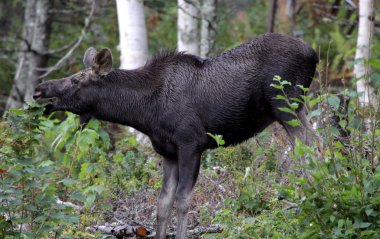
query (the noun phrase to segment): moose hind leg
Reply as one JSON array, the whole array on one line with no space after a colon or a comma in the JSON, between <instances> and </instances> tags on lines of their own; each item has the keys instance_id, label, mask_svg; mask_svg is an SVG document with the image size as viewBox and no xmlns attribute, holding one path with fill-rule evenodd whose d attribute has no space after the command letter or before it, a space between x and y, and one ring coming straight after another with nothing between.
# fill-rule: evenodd
<instances>
[{"instance_id":1,"label":"moose hind leg","mask_svg":"<svg viewBox=\"0 0 380 239\"><path fill-rule=\"evenodd\" d=\"M193 189L197 179L199 173L200 163L200 154L195 150L181 150L179 157L179 173L180 177L176 193L177 209L177 224L176 239L184 239L186 238L188 211Z\"/></svg>"},{"instance_id":2,"label":"moose hind leg","mask_svg":"<svg viewBox=\"0 0 380 239\"><path fill-rule=\"evenodd\" d=\"M297 114L297 117L293 116L290 117L288 116L277 120L282 124L286 131L292 143L293 148L295 145L295 141L297 138L304 144L310 146L315 142L317 146L317 160L323 160L322 154L323 150L323 145L322 140L316 133L312 126L309 122L306 116L305 109L301 109ZM287 123L287 121L293 119L298 119L302 125L296 126L292 126ZM304 165L306 163L306 159L303 157L301 157L301 161Z\"/></svg>"},{"instance_id":3,"label":"moose hind leg","mask_svg":"<svg viewBox=\"0 0 380 239\"><path fill-rule=\"evenodd\" d=\"M166 238L166 234L167 224L170 214L171 209L173 205L174 200L178 182L178 160L164 159L163 164L164 175L163 176L163 186L160 195L158 199L157 218L157 224L156 239L162 239Z\"/></svg>"},{"instance_id":4,"label":"moose hind leg","mask_svg":"<svg viewBox=\"0 0 380 239\"><path fill-rule=\"evenodd\" d=\"M297 119L300 121L301 125L297 126L292 126L290 125L286 122L280 121L281 125L282 124L291 140L293 146L295 145L295 141L297 137L303 143L310 146L316 139L316 134L314 130L308 120L304 109L301 109L297 114Z\"/></svg>"}]
</instances>

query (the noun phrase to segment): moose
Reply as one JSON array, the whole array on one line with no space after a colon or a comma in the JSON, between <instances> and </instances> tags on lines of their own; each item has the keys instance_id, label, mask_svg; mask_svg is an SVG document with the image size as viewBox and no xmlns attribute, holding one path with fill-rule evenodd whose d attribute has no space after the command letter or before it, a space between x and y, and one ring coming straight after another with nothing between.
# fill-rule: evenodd
<instances>
[{"instance_id":1,"label":"moose","mask_svg":"<svg viewBox=\"0 0 380 239\"><path fill-rule=\"evenodd\" d=\"M296 111L296 115L281 111L279 107L287 107L287 102L275 98L282 92L271 86L275 74L292 83L283 89L289 99L300 99L305 93L298 85L309 87L315 74L318 58L316 52L301 40L289 36L271 33L259 36L222 54L204 59L184 52L163 51L153 57L142 67L132 70L113 69L112 64L112 54L106 47L98 52L91 47L86 50L83 60L85 69L71 76L57 80L45 81L36 87L33 97L36 101L51 99L56 100L44 106L46 113L57 111L69 111L80 116L80 124L84 126L91 118L95 118L132 127L148 136L155 151L163 157L163 186L158 199L156 239L166 238L166 229L173 202L177 200L177 220L176 239L186 238L187 222L187 214L192 193L200 168L201 155L205 150L218 147L217 143L208 133L222 135L226 146L234 145L253 137L275 121L279 122L285 129L292 142L297 138L307 144L313 143L314 133L301 106ZM293 127L285 123L296 118L300 120L301 125Z\"/></svg>"}]
</instances>

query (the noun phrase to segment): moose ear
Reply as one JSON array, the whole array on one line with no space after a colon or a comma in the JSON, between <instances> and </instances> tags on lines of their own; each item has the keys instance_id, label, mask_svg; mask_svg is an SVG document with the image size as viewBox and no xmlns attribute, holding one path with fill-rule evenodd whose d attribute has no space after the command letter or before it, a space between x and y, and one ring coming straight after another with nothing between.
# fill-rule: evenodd
<instances>
[{"instance_id":1,"label":"moose ear","mask_svg":"<svg viewBox=\"0 0 380 239\"><path fill-rule=\"evenodd\" d=\"M84 55L83 62L85 66L85 68L88 68L92 66L93 64L94 59L97 53L98 52L94 49L96 48L91 47L87 49Z\"/></svg>"},{"instance_id":2,"label":"moose ear","mask_svg":"<svg viewBox=\"0 0 380 239\"><path fill-rule=\"evenodd\" d=\"M102 76L106 75L111 71L112 67L112 56L111 52L108 48L104 48L98 53L97 53L94 59L92 66L93 71L97 74Z\"/></svg>"}]
</instances>

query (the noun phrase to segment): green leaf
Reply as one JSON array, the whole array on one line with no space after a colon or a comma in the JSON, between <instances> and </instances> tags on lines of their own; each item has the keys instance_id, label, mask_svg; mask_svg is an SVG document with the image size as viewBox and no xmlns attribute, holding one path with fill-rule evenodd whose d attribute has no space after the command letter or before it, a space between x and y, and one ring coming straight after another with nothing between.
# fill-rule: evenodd
<instances>
[{"instance_id":1,"label":"green leaf","mask_svg":"<svg viewBox=\"0 0 380 239\"><path fill-rule=\"evenodd\" d=\"M287 100L287 98L285 96L281 95L276 95L275 99L283 100Z\"/></svg>"},{"instance_id":2,"label":"green leaf","mask_svg":"<svg viewBox=\"0 0 380 239\"><path fill-rule=\"evenodd\" d=\"M70 196L71 199L81 202L85 202L86 198L81 191L77 191L73 192Z\"/></svg>"},{"instance_id":3,"label":"green leaf","mask_svg":"<svg viewBox=\"0 0 380 239\"><path fill-rule=\"evenodd\" d=\"M136 146L137 144L137 140L133 137L128 137L128 141L132 146Z\"/></svg>"},{"instance_id":4,"label":"green leaf","mask_svg":"<svg viewBox=\"0 0 380 239\"><path fill-rule=\"evenodd\" d=\"M85 189L84 192L85 194L95 192L99 194L101 194L105 189L106 188L102 185L94 185L92 186L91 186Z\"/></svg>"},{"instance_id":5,"label":"green leaf","mask_svg":"<svg viewBox=\"0 0 380 239\"><path fill-rule=\"evenodd\" d=\"M279 83L283 86L286 85L292 85L291 82L284 80Z\"/></svg>"},{"instance_id":6,"label":"green leaf","mask_svg":"<svg viewBox=\"0 0 380 239\"><path fill-rule=\"evenodd\" d=\"M367 228L373 223L364 222L355 222L353 225L353 229L363 228Z\"/></svg>"},{"instance_id":7,"label":"green leaf","mask_svg":"<svg viewBox=\"0 0 380 239\"><path fill-rule=\"evenodd\" d=\"M295 110L299 108L299 104L295 102L290 104L291 109Z\"/></svg>"},{"instance_id":8,"label":"green leaf","mask_svg":"<svg viewBox=\"0 0 380 239\"><path fill-rule=\"evenodd\" d=\"M282 85L270 84L271 87L281 90L285 89L284 88Z\"/></svg>"},{"instance_id":9,"label":"green leaf","mask_svg":"<svg viewBox=\"0 0 380 239\"><path fill-rule=\"evenodd\" d=\"M292 119L294 120L287 121L286 123L291 126L294 127L302 125L301 124L300 120L296 119Z\"/></svg>"},{"instance_id":10,"label":"green leaf","mask_svg":"<svg viewBox=\"0 0 380 239\"><path fill-rule=\"evenodd\" d=\"M341 228L345 225L345 220L344 219L340 219L338 222L338 227Z\"/></svg>"},{"instance_id":11,"label":"green leaf","mask_svg":"<svg viewBox=\"0 0 380 239\"><path fill-rule=\"evenodd\" d=\"M365 211L367 216L371 216L373 214L374 210L371 208L367 208Z\"/></svg>"},{"instance_id":12,"label":"green leaf","mask_svg":"<svg viewBox=\"0 0 380 239\"><path fill-rule=\"evenodd\" d=\"M95 193L90 193L92 194L88 194L86 197L86 204L87 206L91 206L94 202L96 198L96 197Z\"/></svg>"},{"instance_id":13,"label":"green leaf","mask_svg":"<svg viewBox=\"0 0 380 239\"><path fill-rule=\"evenodd\" d=\"M289 98L289 100L297 102L302 104L303 102L301 99L292 97L293 98Z\"/></svg>"},{"instance_id":14,"label":"green leaf","mask_svg":"<svg viewBox=\"0 0 380 239\"><path fill-rule=\"evenodd\" d=\"M304 93L307 93L309 90L309 88L305 87L302 85L298 85L296 86L304 91Z\"/></svg>"},{"instance_id":15,"label":"green leaf","mask_svg":"<svg viewBox=\"0 0 380 239\"><path fill-rule=\"evenodd\" d=\"M282 78L278 75L276 75L273 77L273 81L275 81L280 82Z\"/></svg>"},{"instance_id":16,"label":"green leaf","mask_svg":"<svg viewBox=\"0 0 380 239\"><path fill-rule=\"evenodd\" d=\"M338 110L340 105L340 99L335 95L330 95L327 100L329 104L334 110Z\"/></svg>"},{"instance_id":17,"label":"green leaf","mask_svg":"<svg viewBox=\"0 0 380 239\"><path fill-rule=\"evenodd\" d=\"M368 65L376 69L379 69L380 71L380 60L375 58L372 58L368 59Z\"/></svg>"},{"instance_id":18,"label":"green leaf","mask_svg":"<svg viewBox=\"0 0 380 239\"><path fill-rule=\"evenodd\" d=\"M288 108L284 107L280 107L277 109L283 112L289 113L295 116L296 116L296 113L292 110Z\"/></svg>"},{"instance_id":19,"label":"green leaf","mask_svg":"<svg viewBox=\"0 0 380 239\"><path fill-rule=\"evenodd\" d=\"M216 142L218 146L219 148L219 146L223 146L225 143L224 139L223 139L222 135L216 135L209 133L206 134L213 138Z\"/></svg>"},{"instance_id":20,"label":"green leaf","mask_svg":"<svg viewBox=\"0 0 380 239\"><path fill-rule=\"evenodd\" d=\"M320 102L322 98L320 97L318 97L309 101L309 106L310 108L314 108L314 106Z\"/></svg>"}]
</instances>

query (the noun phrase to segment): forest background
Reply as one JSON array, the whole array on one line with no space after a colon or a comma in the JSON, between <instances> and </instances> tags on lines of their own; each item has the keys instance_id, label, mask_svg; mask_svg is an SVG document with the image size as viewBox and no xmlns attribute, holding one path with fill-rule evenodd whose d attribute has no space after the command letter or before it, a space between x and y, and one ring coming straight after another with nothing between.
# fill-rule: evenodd
<instances>
[{"instance_id":1,"label":"forest background","mask_svg":"<svg viewBox=\"0 0 380 239\"><path fill-rule=\"evenodd\" d=\"M266 32L280 32L301 38L318 52L320 59L315 83L303 103L309 108L308 116L323 139L323 161L318 161L316 146L306 146L298 142L294 150L289 150L289 143L281 127L275 124L256 137L238 146L207 151L203 156L201 175L196 187L190 215L190 236L206 238L380 238L380 140L378 95L380 82L380 2L368 0L353 1L335 0L235 0L171 1L159 0L142 1L40 0L10 1L0 0L0 111L4 116L0 123L0 238L107 238L106 235L134 237L139 233L152 235L154 231L156 199L161 187L161 160L141 134L113 124L92 120L84 131L78 131L78 121L75 115L66 112L43 117L41 107L29 100L36 84L42 81L64 77L83 69L82 58L87 47L111 48L116 66L133 69L162 49L180 49L205 57L218 54ZM144 22L132 33L138 35L138 42L132 43L121 36L131 30L123 19ZM300 166L299 157L307 157L309 164ZM311 177L303 177L299 172L303 166ZM173 216L169 233L174 230L176 222ZM215 136L215 140L222 146L222 136ZM141 232L135 229L141 227L148 231ZM136 2L133 6L121 2Z\"/></svg>"}]
</instances>

